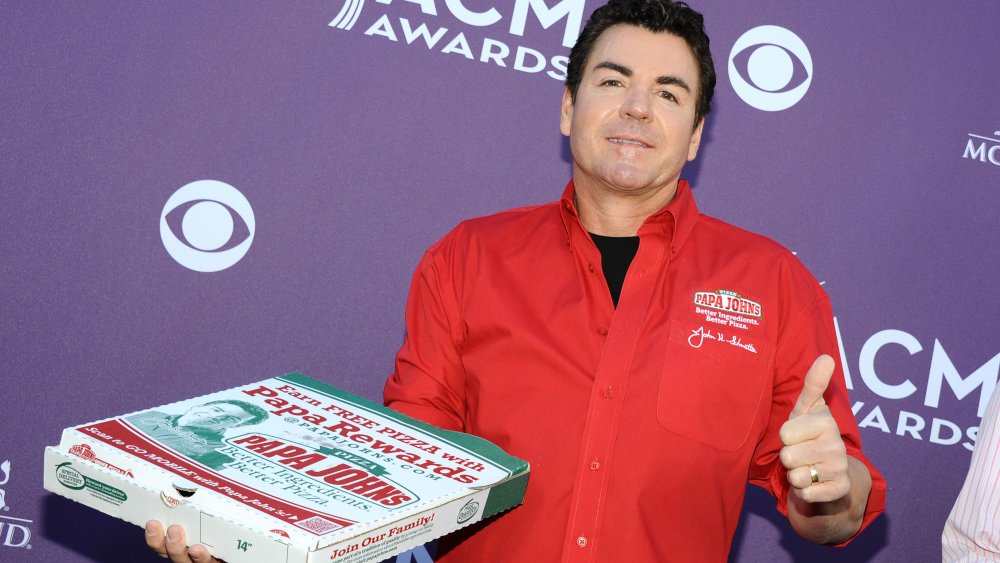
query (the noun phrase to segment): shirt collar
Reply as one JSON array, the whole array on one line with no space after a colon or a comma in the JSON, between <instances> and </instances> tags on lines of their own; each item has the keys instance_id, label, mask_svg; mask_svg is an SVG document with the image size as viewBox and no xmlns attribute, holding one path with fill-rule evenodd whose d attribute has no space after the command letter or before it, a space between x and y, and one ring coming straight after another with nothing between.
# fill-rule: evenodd
<instances>
[{"instance_id":1,"label":"shirt collar","mask_svg":"<svg viewBox=\"0 0 1000 563\"><path fill-rule=\"evenodd\" d=\"M676 254L685 242L696 224L699 214L690 186L686 180L682 179L678 181L676 194L671 201L661 209L646 219L639 231L640 235L659 232L669 235L671 239L672 254ZM572 224L579 223L578 211L574 199L575 189L574 182L570 180L563 192L560 202L560 213L569 238ZM666 231L672 228L672 232Z\"/></svg>"}]
</instances>

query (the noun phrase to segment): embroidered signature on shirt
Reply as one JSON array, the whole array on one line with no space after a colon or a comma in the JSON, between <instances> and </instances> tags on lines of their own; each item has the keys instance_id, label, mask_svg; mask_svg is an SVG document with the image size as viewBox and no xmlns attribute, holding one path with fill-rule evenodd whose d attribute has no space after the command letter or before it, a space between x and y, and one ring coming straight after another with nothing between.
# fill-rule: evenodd
<instances>
[{"instance_id":1,"label":"embroidered signature on shirt","mask_svg":"<svg viewBox=\"0 0 1000 563\"><path fill-rule=\"evenodd\" d=\"M706 339L719 341L748 351L756 354L757 350L752 343L745 343L738 337L734 335L727 339L725 335L718 330L714 334L710 331L706 331L703 326L693 330L688 339L688 344L693 348L700 348Z\"/></svg>"}]
</instances>

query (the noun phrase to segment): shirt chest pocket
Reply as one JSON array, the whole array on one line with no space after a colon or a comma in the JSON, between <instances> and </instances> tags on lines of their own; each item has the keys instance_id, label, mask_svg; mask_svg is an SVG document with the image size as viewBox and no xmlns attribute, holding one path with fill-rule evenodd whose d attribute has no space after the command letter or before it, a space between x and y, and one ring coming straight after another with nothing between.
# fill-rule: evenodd
<instances>
[{"instance_id":1,"label":"shirt chest pocket","mask_svg":"<svg viewBox=\"0 0 1000 563\"><path fill-rule=\"evenodd\" d=\"M707 327L695 324L672 321L669 326L664 359L657 399L657 419L661 426L674 433L720 450L733 451L743 446L758 417L760 409L768 408L763 399L771 379L770 374L773 358L773 345L751 338L743 330Z\"/></svg>"}]
</instances>

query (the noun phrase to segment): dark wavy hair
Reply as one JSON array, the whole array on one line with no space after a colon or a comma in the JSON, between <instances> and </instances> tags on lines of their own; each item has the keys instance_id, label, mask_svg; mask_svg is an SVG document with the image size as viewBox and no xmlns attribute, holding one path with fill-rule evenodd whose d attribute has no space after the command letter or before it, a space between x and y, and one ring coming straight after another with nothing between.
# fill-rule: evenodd
<instances>
[{"instance_id":1,"label":"dark wavy hair","mask_svg":"<svg viewBox=\"0 0 1000 563\"><path fill-rule=\"evenodd\" d=\"M692 50L699 67L698 99L696 108L695 127L710 111L716 80L715 68L709 46L709 38L705 32L703 16L685 3L668 0L610 0L607 4L595 10L588 20L571 51L567 69L566 84L574 104L583 73L594 45L602 33L610 27L619 24L633 25L657 33L664 32L682 38Z\"/></svg>"}]
</instances>

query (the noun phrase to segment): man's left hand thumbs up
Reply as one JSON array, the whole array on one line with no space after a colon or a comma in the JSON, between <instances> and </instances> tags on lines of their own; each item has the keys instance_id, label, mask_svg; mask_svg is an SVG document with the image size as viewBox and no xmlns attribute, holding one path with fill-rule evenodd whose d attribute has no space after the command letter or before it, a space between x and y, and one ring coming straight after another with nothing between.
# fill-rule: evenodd
<instances>
[{"instance_id":1,"label":"man's left hand thumbs up","mask_svg":"<svg viewBox=\"0 0 1000 563\"><path fill-rule=\"evenodd\" d=\"M835 363L831 356L821 355L807 372L802 390L789 417L780 430L780 437L784 446L780 453L780 459L787 472L787 477L792 487L792 493L810 503L835 501L843 497L850 491L851 485L848 473L848 455L837 424L825 402L823 397L834 371Z\"/></svg>"}]
</instances>

